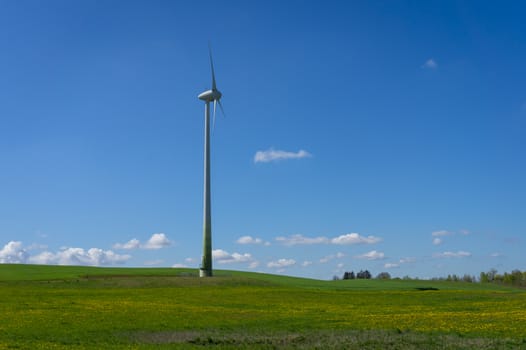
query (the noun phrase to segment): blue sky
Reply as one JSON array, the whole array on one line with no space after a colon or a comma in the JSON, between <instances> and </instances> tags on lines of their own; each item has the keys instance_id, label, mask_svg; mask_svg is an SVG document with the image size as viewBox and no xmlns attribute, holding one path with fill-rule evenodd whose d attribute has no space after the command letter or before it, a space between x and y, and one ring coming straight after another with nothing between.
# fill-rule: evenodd
<instances>
[{"instance_id":1,"label":"blue sky","mask_svg":"<svg viewBox=\"0 0 526 350\"><path fill-rule=\"evenodd\" d=\"M368 269L375 275L385 270L394 276L432 277L466 273L474 274L494 268L500 271L526 270L523 254L526 225L526 87L526 22L522 19L526 6L520 2L438 1L314 1L218 2L134 1L0 1L0 262L137 266L198 266L201 253L204 107L197 95L210 87L208 40L212 44L216 74L226 117L218 117L212 140L212 207L215 268L258 271L326 279L350 270Z\"/></svg>"}]
</instances>

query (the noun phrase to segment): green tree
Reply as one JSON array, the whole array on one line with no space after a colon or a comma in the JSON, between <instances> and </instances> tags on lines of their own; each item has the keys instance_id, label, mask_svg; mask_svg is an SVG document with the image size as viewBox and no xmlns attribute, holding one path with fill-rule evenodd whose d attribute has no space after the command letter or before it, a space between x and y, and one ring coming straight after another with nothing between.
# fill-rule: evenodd
<instances>
[{"instance_id":1,"label":"green tree","mask_svg":"<svg viewBox=\"0 0 526 350\"><path fill-rule=\"evenodd\" d=\"M387 272L383 272L379 273L376 277L376 279L388 280L391 279L391 275Z\"/></svg>"}]
</instances>

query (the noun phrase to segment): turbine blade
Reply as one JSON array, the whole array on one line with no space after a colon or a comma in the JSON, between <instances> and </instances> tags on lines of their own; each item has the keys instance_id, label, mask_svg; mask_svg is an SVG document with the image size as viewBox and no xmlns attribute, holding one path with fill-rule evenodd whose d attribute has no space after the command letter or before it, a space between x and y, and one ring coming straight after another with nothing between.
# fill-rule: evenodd
<instances>
[{"instance_id":1,"label":"turbine blade","mask_svg":"<svg viewBox=\"0 0 526 350\"><path fill-rule=\"evenodd\" d=\"M212 55L211 46L209 41L209 54L211 67L212 81L212 90L217 90L216 87L215 75L214 70Z\"/></svg>"},{"instance_id":2,"label":"turbine blade","mask_svg":"<svg viewBox=\"0 0 526 350\"><path fill-rule=\"evenodd\" d=\"M216 105L218 101L219 100L214 100L213 114L212 129L213 133L215 129L216 112Z\"/></svg>"},{"instance_id":3,"label":"turbine blade","mask_svg":"<svg viewBox=\"0 0 526 350\"><path fill-rule=\"evenodd\" d=\"M226 118L226 115L224 111L223 107L220 101L221 100L217 100L218 103L223 116Z\"/></svg>"}]
</instances>

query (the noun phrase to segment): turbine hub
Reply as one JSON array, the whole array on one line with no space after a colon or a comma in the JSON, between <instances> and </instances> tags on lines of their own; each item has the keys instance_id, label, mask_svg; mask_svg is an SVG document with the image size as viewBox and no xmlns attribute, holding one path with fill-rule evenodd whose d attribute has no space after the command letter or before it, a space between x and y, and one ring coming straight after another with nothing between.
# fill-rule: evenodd
<instances>
[{"instance_id":1,"label":"turbine hub","mask_svg":"<svg viewBox=\"0 0 526 350\"><path fill-rule=\"evenodd\" d=\"M212 89L201 93L201 94L198 95L198 98L206 102L210 102L215 100L219 100L222 96L221 92L216 89Z\"/></svg>"}]
</instances>

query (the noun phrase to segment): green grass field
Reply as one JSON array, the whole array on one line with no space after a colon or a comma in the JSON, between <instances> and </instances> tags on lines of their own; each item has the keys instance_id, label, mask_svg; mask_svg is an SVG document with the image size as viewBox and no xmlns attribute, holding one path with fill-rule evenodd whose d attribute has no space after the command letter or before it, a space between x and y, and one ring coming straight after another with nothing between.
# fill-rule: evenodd
<instances>
[{"instance_id":1,"label":"green grass field","mask_svg":"<svg viewBox=\"0 0 526 350\"><path fill-rule=\"evenodd\" d=\"M39 266L32 265L0 265L0 349L72 349L95 348L99 349L198 348L205 346L218 348L303 349L526 349L526 291L490 285L421 281L375 280L324 281L232 271L216 271L216 277L205 279L197 278L197 270L161 268L148 269Z\"/></svg>"}]
</instances>

